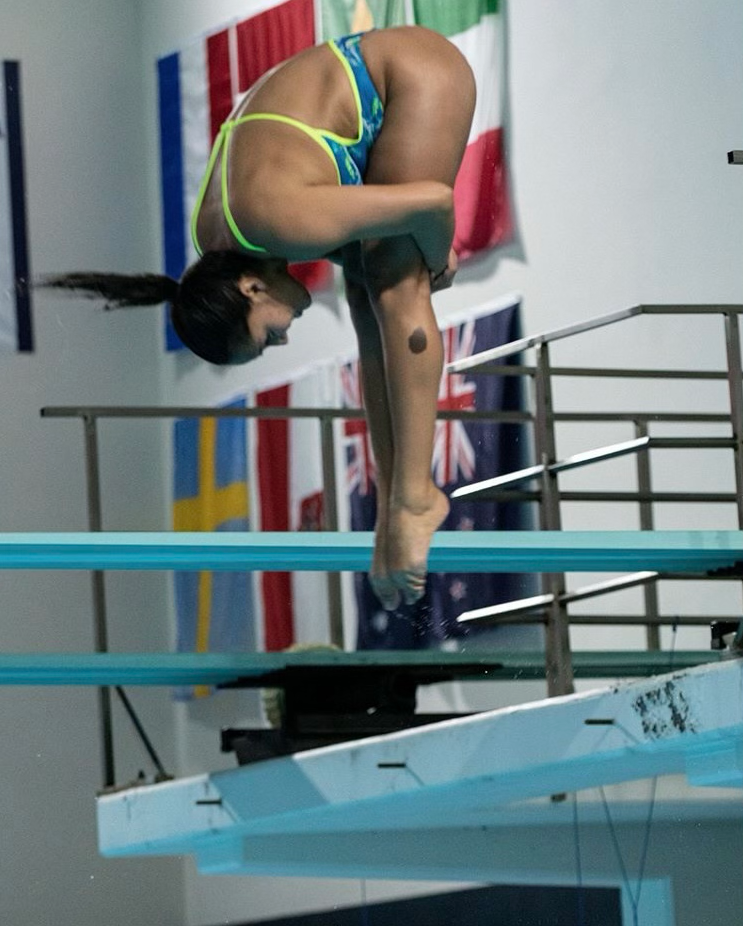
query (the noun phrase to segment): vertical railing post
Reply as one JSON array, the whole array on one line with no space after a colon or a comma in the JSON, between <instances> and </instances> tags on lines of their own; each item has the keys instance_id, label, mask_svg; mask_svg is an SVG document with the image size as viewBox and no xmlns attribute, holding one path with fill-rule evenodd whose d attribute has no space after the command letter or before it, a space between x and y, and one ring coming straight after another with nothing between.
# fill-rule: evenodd
<instances>
[{"instance_id":1,"label":"vertical railing post","mask_svg":"<svg viewBox=\"0 0 743 926\"><path fill-rule=\"evenodd\" d=\"M89 531L102 531L102 518L97 421L93 415L83 415L85 446L85 462L88 518ZM115 783L115 774L111 691L110 687L98 688L99 718L101 733L103 775L103 788L112 787ZM101 570L91 572L95 652L104 653L108 651L108 641L104 576Z\"/></svg>"},{"instance_id":2,"label":"vertical railing post","mask_svg":"<svg viewBox=\"0 0 743 926\"><path fill-rule=\"evenodd\" d=\"M542 480L542 498L540 508L540 526L542 530L561 531L560 499L556 473L549 471L548 467L556 461L556 447L551 376L548 344L542 341L536 348L535 391L535 446L537 459L545 468ZM565 591L565 577L563 573L543 574L543 592L552 595L552 602L548 611L545 646L547 688L549 697L573 693L574 689L572 663L570 649L567 607L561 599Z\"/></svg>"},{"instance_id":3,"label":"vertical railing post","mask_svg":"<svg viewBox=\"0 0 743 926\"><path fill-rule=\"evenodd\" d=\"M731 311L725 313L725 327L732 434L734 442L734 459L738 522L739 528L743 529L743 378L738 314ZM743 650L743 620L739 626L735 639L734 648L740 651Z\"/></svg>"},{"instance_id":4,"label":"vertical railing post","mask_svg":"<svg viewBox=\"0 0 743 926\"><path fill-rule=\"evenodd\" d=\"M337 485L335 458L334 419L332 415L320 414L322 470L323 474L323 515L324 529L328 531L338 531ZM327 580L329 615L329 630L330 642L344 650L344 633L342 607L341 576L339 572L327 572Z\"/></svg>"},{"instance_id":5,"label":"vertical railing post","mask_svg":"<svg viewBox=\"0 0 743 926\"><path fill-rule=\"evenodd\" d=\"M653 506L650 497L652 491L649 449L642 449L637 452L636 457L638 490L642 496L648 496L640 499L639 506L639 513L640 529L644 531L654 530ZM646 644L648 650L660 650L660 630L657 620L659 611L658 606L658 591L656 582L645 583L643 588L645 611L646 616L650 619L646 627ZM647 421L634 421L635 438L648 437L648 428Z\"/></svg>"},{"instance_id":6,"label":"vertical railing post","mask_svg":"<svg viewBox=\"0 0 743 926\"><path fill-rule=\"evenodd\" d=\"M739 528L743 529L743 376L741 368L741 354L738 315L733 312L725 312L725 331L732 434L734 442L734 459L738 517Z\"/></svg>"}]
</instances>

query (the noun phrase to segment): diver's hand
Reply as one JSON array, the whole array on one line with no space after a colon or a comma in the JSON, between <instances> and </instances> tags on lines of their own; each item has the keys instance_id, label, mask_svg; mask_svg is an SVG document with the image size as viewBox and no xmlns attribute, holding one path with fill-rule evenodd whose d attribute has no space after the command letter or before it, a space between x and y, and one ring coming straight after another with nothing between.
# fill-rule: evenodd
<instances>
[{"instance_id":1,"label":"diver's hand","mask_svg":"<svg viewBox=\"0 0 743 926\"><path fill-rule=\"evenodd\" d=\"M458 258L455 250L451 248L449 254L448 261L446 267L437 273L430 271L430 282L431 292L433 293L450 288L458 269Z\"/></svg>"}]
</instances>

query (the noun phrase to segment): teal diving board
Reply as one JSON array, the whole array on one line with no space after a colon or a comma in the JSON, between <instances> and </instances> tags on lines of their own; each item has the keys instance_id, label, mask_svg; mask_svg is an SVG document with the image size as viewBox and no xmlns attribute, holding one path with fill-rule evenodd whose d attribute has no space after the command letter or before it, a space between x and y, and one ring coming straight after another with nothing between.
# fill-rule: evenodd
<instances>
[{"instance_id":1,"label":"teal diving board","mask_svg":"<svg viewBox=\"0 0 743 926\"><path fill-rule=\"evenodd\" d=\"M191 855L201 875L298 875L319 877L440 878L446 874L464 880L492 881L494 839L507 846L515 823L555 827L556 818L565 820L565 846L578 814L578 803L554 800L553 796L668 775L679 776L671 789L661 789L651 804L656 819L677 819L682 800L668 800L665 792L711 788L687 818L698 821L711 813L721 789L732 789L716 813L739 834L743 789L743 660L730 660L645 679L636 679L573 695L506 707L385 735L310 750L268 761L161 782L139 783L97 797L98 848L104 857ZM595 808L593 819L606 825L600 804L589 794L581 793L581 825ZM649 828L647 798L633 811L639 827ZM473 866L473 852L478 852L479 868Z\"/></svg>"},{"instance_id":2,"label":"teal diving board","mask_svg":"<svg viewBox=\"0 0 743 926\"><path fill-rule=\"evenodd\" d=\"M450 669L453 675L486 681L545 679L545 657L541 651L513 651L444 653L432 651L410 651L334 652L329 650L293 653L196 654L182 653L82 653L0 654L0 685L51 686L149 686L226 685L243 679L244 687L269 687L277 676L291 670L350 668L362 671L368 667L389 667ZM595 651L572 653L573 671L576 678L638 678L720 662L724 655L711 651Z\"/></svg>"},{"instance_id":3,"label":"teal diving board","mask_svg":"<svg viewBox=\"0 0 743 926\"><path fill-rule=\"evenodd\" d=\"M157 570L164 570L367 571L371 561L374 534L368 532L80 532L76 533L0 533L0 569ZM743 562L743 530L665 531L456 531L436 533L431 546L428 565L431 572L618 572L644 570L667 572L700 572L732 568Z\"/></svg>"}]
</instances>

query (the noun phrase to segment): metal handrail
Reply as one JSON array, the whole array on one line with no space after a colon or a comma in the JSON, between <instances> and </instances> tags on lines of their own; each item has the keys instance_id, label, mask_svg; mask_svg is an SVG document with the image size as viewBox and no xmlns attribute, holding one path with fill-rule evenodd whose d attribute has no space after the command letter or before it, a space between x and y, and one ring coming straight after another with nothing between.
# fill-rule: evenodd
<instances>
[{"instance_id":1,"label":"metal handrail","mask_svg":"<svg viewBox=\"0 0 743 926\"><path fill-rule=\"evenodd\" d=\"M655 438L646 435L635 439L579 453L549 465L541 464L465 486L453 491L451 498L472 498L483 497L492 490L532 481L542 476L546 472L559 473L651 449L732 449L736 446L733 438ZM561 493L563 500L565 495Z\"/></svg>"},{"instance_id":2,"label":"metal handrail","mask_svg":"<svg viewBox=\"0 0 743 926\"><path fill-rule=\"evenodd\" d=\"M613 503L641 503L646 502L656 504L685 503L727 504L736 502L738 497L736 492L659 492L654 490L642 491L574 490L560 490L560 502L588 503L595 504L600 502ZM531 490L504 489L500 490L483 489L479 494L470 494L469 499L506 502L542 502L544 493L539 489Z\"/></svg>"},{"instance_id":3,"label":"metal handrail","mask_svg":"<svg viewBox=\"0 0 743 926\"><path fill-rule=\"evenodd\" d=\"M199 418L261 418L274 419L313 418L344 419L357 420L366 417L362 408L301 407L244 407L182 406L46 406L39 411L42 418L138 418L142 419ZM439 410L436 417L441 420L459 420L463 418L473 420L523 421L534 419L529 412L488 410Z\"/></svg>"},{"instance_id":4,"label":"metal handrail","mask_svg":"<svg viewBox=\"0 0 743 926\"><path fill-rule=\"evenodd\" d=\"M638 305L529 338L524 338L448 365L447 373L482 372L506 375L527 375L534 378L537 397L535 411L439 411L439 420L488 421L533 424L541 484L539 491L496 490L478 497L539 502L542 529L560 529L560 503L564 501L631 501L640 504L642 529L652 529L652 504L668 501L738 503L739 526L743 527L743 392L738 321L743 305ZM560 492L557 485L558 470L578 464L556 459L554 425L561 422L629 422L635 425L637 440L631 443L639 460L647 461L647 455L636 451L650 447L733 447L736 462L736 492L661 493L651 490L648 471L639 468L640 487L638 492ZM549 360L549 343L634 317L650 315L692 314L725 316L728 371L644 370L552 367ZM551 379L555 376L572 376L728 380L731 414L668 412L556 412L552 406ZM196 406L49 406L40 411L43 418L80 418L85 430L88 518L90 531L102 530L97 424L99 418L185 418L190 417L313 418L319 421L326 493L335 486L335 466L332 423L338 419L358 419L364 417L363 409L335 408L220 408ZM655 581L645 582L647 613L643 616L617 615L594 619L584 615L567 615L567 603L572 599L564 586L565 575L544 576L548 591L541 616L511 615L513 622L538 621L547 624L546 673L550 695L572 691L572 663L567 629L569 623L642 623L649 627L649 647L656 641L658 623L693 623L695 618L662 618L653 602ZM648 438L646 429L651 421L712 424L732 423L732 438ZM100 689L105 785L112 785L114 780L110 690ZM96 650L107 651L106 608L102 572L92 572ZM491 364L531 348L536 348L536 366ZM343 624L338 615L331 615L332 633L338 633ZM326 526L336 530L334 500L325 507L334 523Z\"/></svg>"},{"instance_id":5,"label":"metal handrail","mask_svg":"<svg viewBox=\"0 0 743 926\"><path fill-rule=\"evenodd\" d=\"M542 612L546 606L553 603L553 595L544 594L513 602L509 602L465 612L458 617L459 623L480 623L510 615L514 615L537 610ZM595 583L575 590L565 592L561 597L561 601L567 603L604 595L610 592L634 587L656 580L659 572L644 571L618 578Z\"/></svg>"},{"instance_id":6,"label":"metal handrail","mask_svg":"<svg viewBox=\"0 0 743 926\"><path fill-rule=\"evenodd\" d=\"M480 364L516 355L526 350L548 344L555 341L597 329L624 320L642 315L692 314L698 315L743 314L743 304L684 304L672 305L650 304L640 304L625 309L592 318L580 323L558 328L533 336L522 338L451 363L446 366L447 373L476 372Z\"/></svg>"},{"instance_id":7,"label":"metal handrail","mask_svg":"<svg viewBox=\"0 0 743 926\"><path fill-rule=\"evenodd\" d=\"M474 371L480 363L513 356L529 349L550 343L554 341L599 328L636 316L640 313L641 306L634 306L626 309L593 318L581 323L571 325L533 336L525 337L448 364L446 369L448 373L456 373L466 371Z\"/></svg>"},{"instance_id":8,"label":"metal handrail","mask_svg":"<svg viewBox=\"0 0 743 926\"><path fill-rule=\"evenodd\" d=\"M460 498L470 496L481 490L496 488L531 481L548 473L558 473L638 452L649 447L651 439L646 436L637 439L607 446L580 453L551 464L540 464L507 474L489 479L455 490L452 494L451 498Z\"/></svg>"},{"instance_id":9,"label":"metal handrail","mask_svg":"<svg viewBox=\"0 0 743 926\"><path fill-rule=\"evenodd\" d=\"M641 530L653 529L653 504L664 501L736 502L739 526L743 528L743 376L738 318L743 311L743 304L688 304L668 305L642 304L490 349L447 365L450 375L465 372L533 377L535 396L534 438L536 465L520 472L498 476L458 491L457 496L472 499L538 501L542 527L560 528L560 503L567 501L631 501L639 503ZM722 316L724 321L727 364L726 372L674 370L668 371L558 367L551 366L549 349L552 342L640 315L691 315ZM560 413L553 408L551 382L554 376L576 376L645 378L660 379L665 372L667 379L728 380L729 414L720 415L707 413ZM633 450L637 458L638 492L561 492L557 483L559 470L617 455L604 448L574 463L557 459L555 425L567 421L590 422L624 421L634 424L636 443ZM651 448L653 439L656 447L726 447L734 450L736 493L656 493L650 483L649 454L637 452ZM546 600L546 658L555 671L550 677L550 693L563 694L572 691L572 672L566 656L566 633L570 622L563 576L547 575L543 577ZM731 424L731 438L649 438L649 422L666 421ZM655 581L644 586L649 648L659 648L657 591ZM535 366L501 362L529 349L535 349ZM541 486L531 493L503 487L541 478ZM743 640L743 623L737 639Z\"/></svg>"},{"instance_id":10,"label":"metal handrail","mask_svg":"<svg viewBox=\"0 0 743 926\"><path fill-rule=\"evenodd\" d=\"M725 370L709 370L629 368L611 368L553 366L550 370L552 377L622 378L650 379L726 380L728 375ZM499 361L490 364L486 363L476 368L473 372L505 376L528 376L533 377L536 373L536 368L530 365L510 363L506 364Z\"/></svg>"},{"instance_id":11,"label":"metal handrail","mask_svg":"<svg viewBox=\"0 0 743 926\"><path fill-rule=\"evenodd\" d=\"M662 626L673 627L681 626L696 627L709 627L712 620L735 622L740 622L740 615L718 616L712 618L708 615L656 615L650 618L646 612L636 614L576 613L570 615L570 626L596 626L607 627L618 626L651 627L655 630ZM536 610L482 620L482 626L492 626L507 625L511 626L532 625L546 625L549 617L545 608L540 612ZM653 650L637 650L642 653Z\"/></svg>"}]
</instances>

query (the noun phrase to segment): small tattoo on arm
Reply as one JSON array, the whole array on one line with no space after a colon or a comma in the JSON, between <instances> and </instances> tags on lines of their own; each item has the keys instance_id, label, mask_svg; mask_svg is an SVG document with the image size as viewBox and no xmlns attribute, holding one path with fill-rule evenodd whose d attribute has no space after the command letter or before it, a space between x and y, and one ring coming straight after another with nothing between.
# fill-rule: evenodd
<instances>
[{"instance_id":1,"label":"small tattoo on arm","mask_svg":"<svg viewBox=\"0 0 743 926\"><path fill-rule=\"evenodd\" d=\"M424 331L420 326L413 331L408 340L408 345L411 352L415 354L419 354L426 350L427 346L427 338Z\"/></svg>"}]
</instances>

